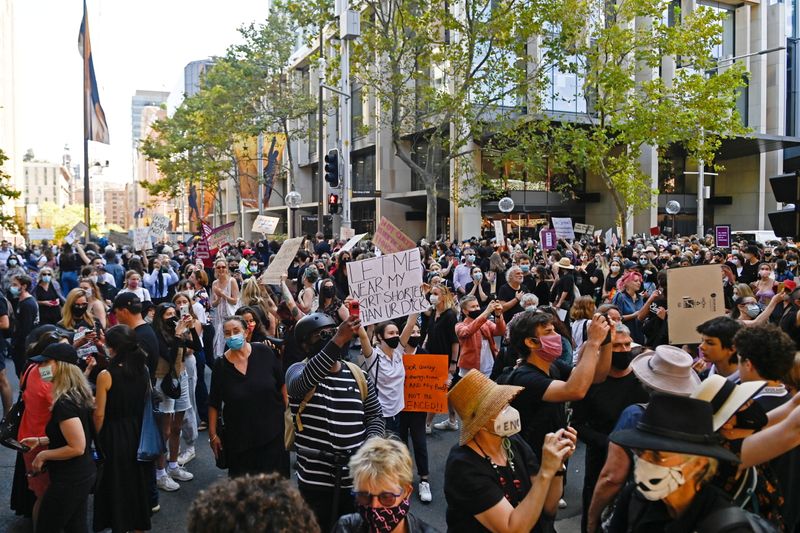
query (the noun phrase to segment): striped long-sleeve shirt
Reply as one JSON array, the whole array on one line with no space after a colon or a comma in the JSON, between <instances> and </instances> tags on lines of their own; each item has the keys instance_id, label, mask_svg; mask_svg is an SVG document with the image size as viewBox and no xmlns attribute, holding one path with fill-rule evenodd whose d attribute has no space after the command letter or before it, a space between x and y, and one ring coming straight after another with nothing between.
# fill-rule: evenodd
<instances>
[{"instance_id":1,"label":"striped long-sleeve shirt","mask_svg":"<svg viewBox=\"0 0 800 533\"><path fill-rule=\"evenodd\" d=\"M314 456L315 452L354 454L367 438L374 436L383 436L385 428L381 408L373 382L367 377L368 393L366 400L362 401L357 381L347 366L342 363L338 372L334 373L330 370L345 354L345 350L330 341L319 353L305 362L296 363L287 369L286 382L292 414L296 416L299 405L310 390L316 386L316 390L301 414L303 432L296 431L295 440L297 451L297 473L299 482L318 487L334 487L335 466L328 461ZM349 475L342 479L342 488L352 487L352 480Z\"/></svg>"}]
</instances>

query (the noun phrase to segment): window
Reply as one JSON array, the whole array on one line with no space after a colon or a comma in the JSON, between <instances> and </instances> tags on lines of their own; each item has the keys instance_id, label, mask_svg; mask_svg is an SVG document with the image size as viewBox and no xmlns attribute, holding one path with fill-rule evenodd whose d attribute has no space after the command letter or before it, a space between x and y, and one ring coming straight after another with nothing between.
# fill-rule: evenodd
<instances>
[{"instance_id":1,"label":"window","mask_svg":"<svg viewBox=\"0 0 800 533\"><path fill-rule=\"evenodd\" d=\"M356 84L353 84L351 94L351 139L357 139L364 136L364 115L362 87Z\"/></svg>"},{"instance_id":2,"label":"window","mask_svg":"<svg viewBox=\"0 0 800 533\"><path fill-rule=\"evenodd\" d=\"M351 155L352 167L352 189L353 197L373 197L377 189L376 178L376 160L374 152L365 154L355 154Z\"/></svg>"},{"instance_id":3,"label":"window","mask_svg":"<svg viewBox=\"0 0 800 533\"><path fill-rule=\"evenodd\" d=\"M728 6L717 3L699 2L702 5L712 10L723 14L723 20L721 21L722 31L722 42L712 48L711 55L718 60L734 56L735 36L735 11Z\"/></svg>"},{"instance_id":4,"label":"window","mask_svg":"<svg viewBox=\"0 0 800 533\"><path fill-rule=\"evenodd\" d=\"M442 165L442 149L438 150L434 150L432 168L439 166L440 170L439 178L436 184L437 191L441 192L450 190L450 165L446 164ZM426 140L422 140L415 143L411 155L413 161L424 169L428 163L429 149L428 151L429 144ZM423 177L416 172L412 170L411 183L411 190L426 190L425 181Z\"/></svg>"},{"instance_id":5,"label":"window","mask_svg":"<svg viewBox=\"0 0 800 533\"><path fill-rule=\"evenodd\" d=\"M374 234L375 230L375 204L371 200L370 202L356 203L351 204L351 224L356 233L367 233Z\"/></svg>"}]
</instances>

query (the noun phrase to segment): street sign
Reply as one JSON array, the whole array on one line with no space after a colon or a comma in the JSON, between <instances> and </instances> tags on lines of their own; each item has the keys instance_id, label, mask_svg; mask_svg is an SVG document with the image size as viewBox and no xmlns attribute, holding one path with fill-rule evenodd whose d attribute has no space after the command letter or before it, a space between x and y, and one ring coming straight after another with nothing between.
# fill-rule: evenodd
<instances>
[{"instance_id":1,"label":"street sign","mask_svg":"<svg viewBox=\"0 0 800 533\"><path fill-rule=\"evenodd\" d=\"M715 225L715 238L716 246L726 248L730 247L731 235L731 225Z\"/></svg>"}]
</instances>

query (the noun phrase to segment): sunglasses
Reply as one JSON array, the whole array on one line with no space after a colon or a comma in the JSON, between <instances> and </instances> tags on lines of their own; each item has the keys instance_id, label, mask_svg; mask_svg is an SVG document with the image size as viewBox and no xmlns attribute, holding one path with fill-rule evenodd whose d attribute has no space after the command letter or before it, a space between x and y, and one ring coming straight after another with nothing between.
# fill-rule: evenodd
<instances>
[{"instance_id":1,"label":"sunglasses","mask_svg":"<svg viewBox=\"0 0 800 533\"><path fill-rule=\"evenodd\" d=\"M219 266L215 267L215 270L225 270L229 267L225 266Z\"/></svg>"},{"instance_id":2,"label":"sunglasses","mask_svg":"<svg viewBox=\"0 0 800 533\"><path fill-rule=\"evenodd\" d=\"M392 507L395 505L396 501L403 493L396 494L386 491L374 495L365 491L351 491L355 501L359 505L366 507L370 507L374 497L377 498L380 504L385 507Z\"/></svg>"}]
</instances>

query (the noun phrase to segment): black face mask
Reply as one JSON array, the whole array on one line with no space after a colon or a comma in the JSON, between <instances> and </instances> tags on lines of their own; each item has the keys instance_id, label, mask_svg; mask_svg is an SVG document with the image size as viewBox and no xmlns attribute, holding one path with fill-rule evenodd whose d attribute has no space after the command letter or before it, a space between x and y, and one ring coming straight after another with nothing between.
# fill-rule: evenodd
<instances>
[{"instance_id":1,"label":"black face mask","mask_svg":"<svg viewBox=\"0 0 800 533\"><path fill-rule=\"evenodd\" d=\"M481 316L482 312L479 308L478 310L474 310L469 312L468 315L470 318L475 319L479 318Z\"/></svg>"},{"instance_id":2,"label":"black face mask","mask_svg":"<svg viewBox=\"0 0 800 533\"><path fill-rule=\"evenodd\" d=\"M320 295L324 298L330 298L334 296L335 292L333 287L331 286L323 286L320 291Z\"/></svg>"},{"instance_id":3,"label":"black face mask","mask_svg":"<svg viewBox=\"0 0 800 533\"><path fill-rule=\"evenodd\" d=\"M630 364L633 358L632 351L624 351L622 352L612 352L611 366L618 370L623 370L627 368Z\"/></svg>"},{"instance_id":4,"label":"black face mask","mask_svg":"<svg viewBox=\"0 0 800 533\"><path fill-rule=\"evenodd\" d=\"M398 347L400 339L398 335L395 337L389 338L385 338L384 341L390 348L394 349Z\"/></svg>"},{"instance_id":5,"label":"black face mask","mask_svg":"<svg viewBox=\"0 0 800 533\"><path fill-rule=\"evenodd\" d=\"M408 345L415 348L419 346L421 342L421 336L410 336L408 340Z\"/></svg>"},{"instance_id":6,"label":"black face mask","mask_svg":"<svg viewBox=\"0 0 800 533\"><path fill-rule=\"evenodd\" d=\"M74 304L71 306L71 310L74 317L82 317L85 313L88 307L87 305L82 305Z\"/></svg>"},{"instance_id":7,"label":"black face mask","mask_svg":"<svg viewBox=\"0 0 800 533\"><path fill-rule=\"evenodd\" d=\"M167 327L171 329L175 329L176 328L179 321L179 318L176 316L164 320Z\"/></svg>"}]
</instances>

